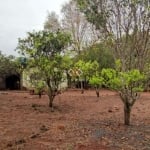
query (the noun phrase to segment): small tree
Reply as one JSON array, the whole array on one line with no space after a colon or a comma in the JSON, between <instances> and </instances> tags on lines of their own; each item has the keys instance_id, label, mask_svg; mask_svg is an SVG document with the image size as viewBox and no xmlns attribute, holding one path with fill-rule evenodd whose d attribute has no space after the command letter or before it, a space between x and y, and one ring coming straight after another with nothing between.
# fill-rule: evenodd
<instances>
[{"instance_id":1,"label":"small tree","mask_svg":"<svg viewBox=\"0 0 150 150\"><path fill-rule=\"evenodd\" d=\"M28 33L28 37L24 39L19 39L18 49L23 54L30 58L34 67L36 67L39 71L41 75L41 80L42 78L45 82L47 86L48 92L47 92L49 99L49 106L53 111L53 101L58 92L59 86L62 81L64 70L62 61L63 61L62 57L63 57L61 54L65 48L68 44L70 40L70 36L66 33L59 31L55 33L54 32L46 31L40 31L38 32Z\"/></svg>"},{"instance_id":2,"label":"small tree","mask_svg":"<svg viewBox=\"0 0 150 150\"><path fill-rule=\"evenodd\" d=\"M97 70L98 72L99 67L99 63L98 65L97 61L92 61L94 62L89 61L87 62L80 60L79 61L75 63L75 67L81 70L82 73L81 74L79 77L79 78L81 81L81 89L83 94L84 92L83 87L82 82L83 84L82 80L83 81L87 84L92 76L96 73Z\"/></svg>"},{"instance_id":3,"label":"small tree","mask_svg":"<svg viewBox=\"0 0 150 150\"><path fill-rule=\"evenodd\" d=\"M91 79L90 78L89 82L94 88L95 86L96 92L97 97L99 97L99 91L102 85L103 85L103 81L104 79L97 74L95 75L93 75Z\"/></svg>"},{"instance_id":4,"label":"small tree","mask_svg":"<svg viewBox=\"0 0 150 150\"><path fill-rule=\"evenodd\" d=\"M135 69L125 72L121 71L117 71L113 69L103 69L102 72L102 77L103 75L105 85L109 87L118 91L121 99L124 105L124 123L125 125L129 125L130 123L130 116L132 107L137 99L138 99L140 95L139 91L140 93L143 89L142 81L143 81L145 77L140 71Z\"/></svg>"},{"instance_id":5,"label":"small tree","mask_svg":"<svg viewBox=\"0 0 150 150\"><path fill-rule=\"evenodd\" d=\"M73 67L68 70L68 74L71 79L71 80L75 81L77 80L78 82L80 79L80 75L81 77L82 72L79 68L75 67ZM81 83L81 93L83 94L84 93L82 80L80 81ZM71 81L71 82L72 82L73 81Z\"/></svg>"},{"instance_id":6,"label":"small tree","mask_svg":"<svg viewBox=\"0 0 150 150\"><path fill-rule=\"evenodd\" d=\"M61 30L61 26L59 21L59 17L53 10L52 12L48 12L47 17L44 23L44 30L47 30L53 32L57 32L60 28Z\"/></svg>"},{"instance_id":7,"label":"small tree","mask_svg":"<svg viewBox=\"0 0 150 150\"><path fill-rule=\"evenodd\" d=\"M33 93L35 93L39 95L39 99L40 97L41 99L42 93L44 90L45 88L46 90L46 85L44 80L41 76L41 75L40 71L36 68L30 68L27 70L27 74L26 72L27 76L25 77L29 78L26 80L30 83L30 87L31 85L33 89Z\"/></svg>"}]
</instances>

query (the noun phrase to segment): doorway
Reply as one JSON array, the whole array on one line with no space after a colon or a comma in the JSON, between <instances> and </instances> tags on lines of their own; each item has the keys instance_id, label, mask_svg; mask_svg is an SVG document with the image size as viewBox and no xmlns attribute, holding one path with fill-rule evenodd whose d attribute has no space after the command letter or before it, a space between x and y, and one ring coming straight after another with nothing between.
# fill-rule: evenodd
<instances>
[{"instance_id":1,"label":"doorway","mask_svg":"<svg viewBox=\"0 0 150 150\"><path fill-rule=\"evenodd\" d=\"M6 77L5 81L6 87L6 89L11 90L19 90L20 88L20 76L18 75L11 75L7 77Z\"/></svg>"}]
</instances>

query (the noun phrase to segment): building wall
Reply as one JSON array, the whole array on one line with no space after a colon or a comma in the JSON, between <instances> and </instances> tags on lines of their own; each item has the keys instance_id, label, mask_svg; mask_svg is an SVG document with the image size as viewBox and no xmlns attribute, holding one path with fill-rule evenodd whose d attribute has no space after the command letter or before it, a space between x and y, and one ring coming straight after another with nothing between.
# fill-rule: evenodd
<instances>
[{"instance_id":1,"label":"building wall","mask_svg":"<svg viewBox=\"0 0 150 150\"><path fill-rule=\"evenodd\" d=\"M0 77L0 90L4 90L6 88L5 79L5 78Z\"/></svg>"},{"instance_id":2,"label":"building wall","mask_svg":"<svg viewBox=\"0 0 150 150\"><path fill-rule=\"evenodd\" d=\"M32 69L27 71L24 70L22 76L22 84L24 88L29 89L34 89L35 87L30 83L30 79L29 76L32 71ZM63 80L59 86L59 89L65 89L69 86L67 84L67 79Z\"/></svg>"}]
</instances>

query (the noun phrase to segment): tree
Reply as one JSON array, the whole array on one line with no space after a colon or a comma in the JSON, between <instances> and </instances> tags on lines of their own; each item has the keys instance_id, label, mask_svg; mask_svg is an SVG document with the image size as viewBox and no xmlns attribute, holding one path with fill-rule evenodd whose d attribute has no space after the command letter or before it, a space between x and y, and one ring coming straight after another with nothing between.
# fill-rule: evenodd
<instances>
[{"instance_id":1,"label":"tree","mask_svg":"<svg viewBox=\"0 0 150 150\"><path fill-rule=\"evenodd\" d=\"M86 62L84 61L80 60L74 64L75 68L79 69L81 72L79 78L79 79L81 82L81 90L82 92L80 93L84 93L83 86L83 80L85 84L88 84L89 81L92 76L97 72L99 68L99 63L98 65L97 61L95 61L91 62L91 61Z\"/></svg>"},{"instance_id":2,"label":"tree","mask_svg":"<svg viewBox=\"0 0 150 150\"><path fill-rule=\"evenodd\" d=\"M61 30L61 26L58 18L60 17L54 12L50 12L52 13L48 12L47 18L44 24L44 29L47 30L51 31L52 32L57 32L60 28Z\"/></svg>"},{"instance_id":3,"label":"tree","mask_svg":"<svg viewBox=\"0 0 150 150\"><path fill-rule=\"evenodd\" d=\"M135 68L140 70L141 72L144 68L145 64L148 60L149 59L149 55L148 55L150 50L149 47L150 37L149 39L150 25L150 16L149 11L150 9L149 0L123 0L125 1L119 0L100 0L102 1L97 0L93 1L94 0L86 0L88 1L80 0L76 0L80 9L85 15L88 21L94 24L97 30L101 32L100 36L102 41L104 39L107 44L110 45L110 48L113 52L115 59L120 59L120 60L122 64L121 69L125 71L128 70L133 69Z\"/></svg>"},{"instance_id":4,"label":"tree","mask_svg":"<svg viewBox=\"0 0 150 150\"><path fill-rule=\"evenodd\" d=\"M88 22L84 16L79 10L75 1L73 0L71 0L71 1L63 5L62 9L61 11L63 16L62 17L62 27L63 29L71 34L72 45L71 50L73 50L78 54L80 54L83 49L89 45L97 40L98 38L96 34L96 32L93 26Z\"/></svg>"},{"instance_id":5,"label":"tree","mask_svg":"<svg viewBox=\"0 0 150 150\"><path fill-rule=\"evenodd\" d=\"M33 66L36 66L39 71L41 75L42 80L44 80L47 86L48 90L49 103L49 107L53 110L53 103L54 97L58 94L59 86L62 80L63 76L64 69L62 65L63 64L62 61L62 53L68 44L70 40L70 35L69 35L66 33L59 31L55 33L54 32L46 31L38 31L40 32L36 32L28 33L28 34L27 38L23 39L19 39L18 47L17 49L27 56L29 58L32 60Z\"/></svg>"},{"instance_id":6,"label":"tree","mask_svg":"<svg viewBox=\"0 0 150 150\"><path fill-rule=\"evenodd\" d=\"M103 83L103 79L104 81L103 77L101 77L97 72L96 74L92 76L92 77L89 81L89 82L96 90L96 94L98 98L99 96L99 89L102 87Z\"/></svg>"},{"instance_id":7,"label":"tree","mask_svg":"<svg viewBox=\"0 0 150 150\"><path fill-rule=\"evenodd\" d=\"M103 78L103 83L108 87L114 89L118 91L121 99L124 105L124 123L125 125L129 125L130 123L130 116L132 107L137 99L139 98L141 90L142 92L143 90L143 81L145 78L144 74L140 73L140 71L136 69L131 70L127 72L119 71L117 71L113 69L103 69L101 74Z\"/></svg>"},{"instance_id":8,"label":"tree","mask_svg":"<svg viewBox=\"0 0 150 150\"><path fill-rule=\"evenodd\" d=\"M94 0L76 0L80 9L86 16L87 20L95 25L96 29L100 31L101 35L101 39L108 44L113 52L115 60L120 59L120 74L123 79L127 77L127 84L122 84L120 92L121 98L124 102L125 114L125 119L127 114L130 114L130 110L132 105L134 104L138 97L137 91L133 89L137 86L138 88L138 82L142 75L146 64L149 58L150 48L149 50L150 37L149 39L150 25L150 9L149 0L123 0L125 1L119 0L100 0L102 1L97 0L93 1ZM129 119L125 120L125 124L129 125ZM115 77L115 81L119 81ZM134 81L134 76L136 77ZM120 78L119 82L122 80ZM133 81L135 83L132 85Z\"/></svg>"},{"instance_id":9,"label":"tree","mask_svg":"<svg viewBox=\"0 0 150 150\"><path fill-rule=\"evenodd\" d=\"M16 58L12 56L7 56L3 54L0 52L0 75L1 77L5 77L11 74L19 74L18 69L17 71L17 66L15 62L16 60Z\"/></svg>"},{"instance_id":10,"label":"tree","mask_svg":"<svg viewBox=\"0 0 150 150\"><path fill-rule=\"evenodd\" d=\"M8 56L3 54L0 51L0 77L1 83L0 88L5 89L5 88L14 89L20 89L21 85L20 81L20 77L21 75L19 71L19 68L16 62L17 60L17 58L11 55ZM10 78L14 78L10 80L14 80L12 81L9 81ZM11 82L11 84L9 83Z\"/></svg>"},{"instance_id":11,"label":"tree","mask_svg":"<svg viewBox=\"0 0 150 150\"><path fill-rule=\"evenodd\" d=\"M84 50L82 51L80 55L76 56L75 57L74 59L78 61L79 60L81 59L86 62L90 61L94 62L92 61L97 61L99 65L99 69L102 70L104 68L113 68L115 67L115 63L114 58L112 52L109 48L110 47L104 44L106 43L96 43L88 47Z\"/></svg>"}]
</instances>

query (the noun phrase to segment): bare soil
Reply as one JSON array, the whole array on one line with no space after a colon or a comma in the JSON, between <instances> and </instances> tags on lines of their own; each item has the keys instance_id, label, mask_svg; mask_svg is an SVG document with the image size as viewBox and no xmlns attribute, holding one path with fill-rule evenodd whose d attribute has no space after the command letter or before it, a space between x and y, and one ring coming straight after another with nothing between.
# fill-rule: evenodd
<instances>
[{"instance_id":1,"label":"bare soil","mask_svg":"<svg viewBox=\"0 0 150 150\"><path fill-rule=\"evenodd\" d=\"M150 150L150 93L142 93L140 98L133 107L131 115L131 125L127 126L123 125L123 105L117 93L112 91L105 90L101 90L99 99L96 96L95 91L88 90L82 95L80 91L68 90L55 98L54 104L55 108L54 112L51 112L48 106L48 96L44 94L40 100L37 95L31 95L27 92L11 91L0 91L0 150Z\"/></svg>"}]
</instances>

